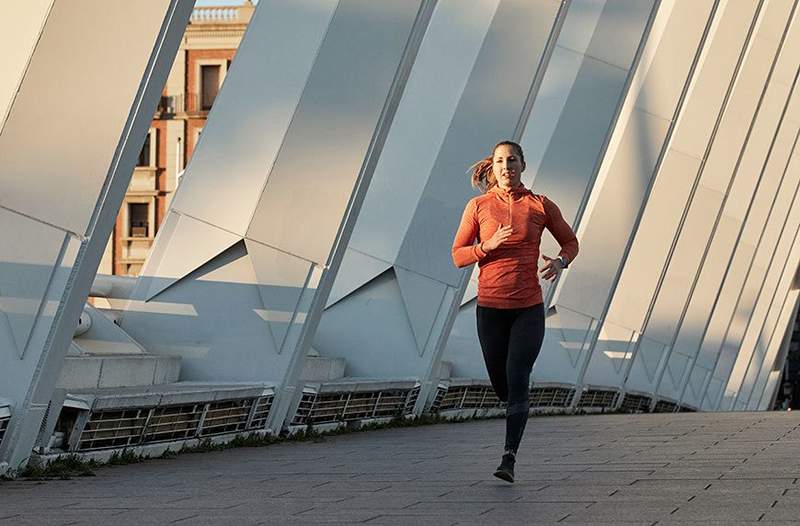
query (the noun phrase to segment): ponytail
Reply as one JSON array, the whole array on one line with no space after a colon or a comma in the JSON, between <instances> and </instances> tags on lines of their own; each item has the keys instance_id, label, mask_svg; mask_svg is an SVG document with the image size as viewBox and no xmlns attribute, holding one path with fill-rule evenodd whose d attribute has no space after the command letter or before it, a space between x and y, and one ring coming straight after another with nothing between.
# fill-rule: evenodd
<instances>
[{"instance_id":1,"label":"ponytail","mask_svg":"<svg viewBox=\"0 0 800 526\"><path fill-rule=\"evenodd\" d=\"M497 184L496 183L492 170L493 157L491 156L477 162L470 167L472 171L471 181L474 188L477 188L485 192Z\"/></svg>"}]
</instances>

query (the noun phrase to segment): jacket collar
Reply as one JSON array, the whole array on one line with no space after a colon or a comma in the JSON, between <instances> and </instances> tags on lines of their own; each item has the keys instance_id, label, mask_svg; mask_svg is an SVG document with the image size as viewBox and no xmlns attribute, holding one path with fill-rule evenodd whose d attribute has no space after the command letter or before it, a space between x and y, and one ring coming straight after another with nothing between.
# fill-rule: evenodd
<instances>
[{"instance_id":1,"label":"jacket collar","mask_svg":"<svg viewBox=\"0 0 800 526\"><path fill-rule=\"evenodd\" d=\"M496 185L489 189L488 192L492 192L503 200L507 200L511 198L518 198L532 193L529 189L525 188L523 184L521 184L516 187L509 190L506 190Z\"/></svg>"}]
</instances>

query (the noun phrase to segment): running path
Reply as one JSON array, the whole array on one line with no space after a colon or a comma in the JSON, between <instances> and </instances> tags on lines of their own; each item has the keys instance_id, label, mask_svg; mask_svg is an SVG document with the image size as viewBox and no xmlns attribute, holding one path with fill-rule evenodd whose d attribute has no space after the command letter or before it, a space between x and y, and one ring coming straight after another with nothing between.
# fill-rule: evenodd
<instances>
[{"instance_id":1,"label":"running path","mask_svg":"<svg viewBox=\"0 0 800 526\"><path fill-rule=\"evenodd\" d=\"M696 523L725 525L751 522L796 524L800 515L800 416L792 413L687 413L664 415L611 415L533 418L529 423L517 467L517 483L510 485L489 476L500 457L504 421L489 420L349 434L314 442L282 444L263 448L243 448L99 469L96 477L64 481L0 483L0 525L133 524L304 524L327 523L383 525L543 524L554 523L667 525Z\"/></svg>"}]
</instances>

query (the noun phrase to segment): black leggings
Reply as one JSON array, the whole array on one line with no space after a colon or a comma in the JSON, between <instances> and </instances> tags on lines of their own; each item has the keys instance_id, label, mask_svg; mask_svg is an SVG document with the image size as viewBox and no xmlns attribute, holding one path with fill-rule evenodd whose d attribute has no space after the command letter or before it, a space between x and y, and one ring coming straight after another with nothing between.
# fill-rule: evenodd
<instances>
[{"instance_id":1,"label":"black leggings","mask_svg":"<svg viewBox=\"0 0 800 526\"><path fill-rule=\"evenodd\" d=\"M512 309L502 309L477 306L477 330L491 384L496 394L501 401L507 402L505 449L516 453L526 425L529 409L529 386L531 370L541 348L545 328L543 303L529 307Z\"/></svg>"}]
</instances>

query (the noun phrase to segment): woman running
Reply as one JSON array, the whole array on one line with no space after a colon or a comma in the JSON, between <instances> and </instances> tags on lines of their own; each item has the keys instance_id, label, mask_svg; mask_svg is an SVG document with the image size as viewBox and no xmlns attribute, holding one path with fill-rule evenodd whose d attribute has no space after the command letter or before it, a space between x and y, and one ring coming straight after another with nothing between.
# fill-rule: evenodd
<instances>
[{"instance_id":1,"label":"woman running","mask_svg":"<svg viewBox=\"0 0 800 526\"><path fill-rule=\"evenodd\" d=\"M477 262L480 270L477 303L477 331L491 384L500 401L507 402L506 417L505 450L494 476L513 483L515 458L528 417L530 374L543 340L545 325L542 293L537 274L540 241L543 230L547 228L562 247L556 259L543 255L542 278L553 281L578 254L578 242L569 224L565 222L558 207L544 196L532 193L521 184L521 175L525 168L524 154L519 144L505 140L496 145L491 156L473 165L472 184L484 192L467 203L452 248L453 261L457 267L464 267Z\"/></svg>"}]
</instances>

